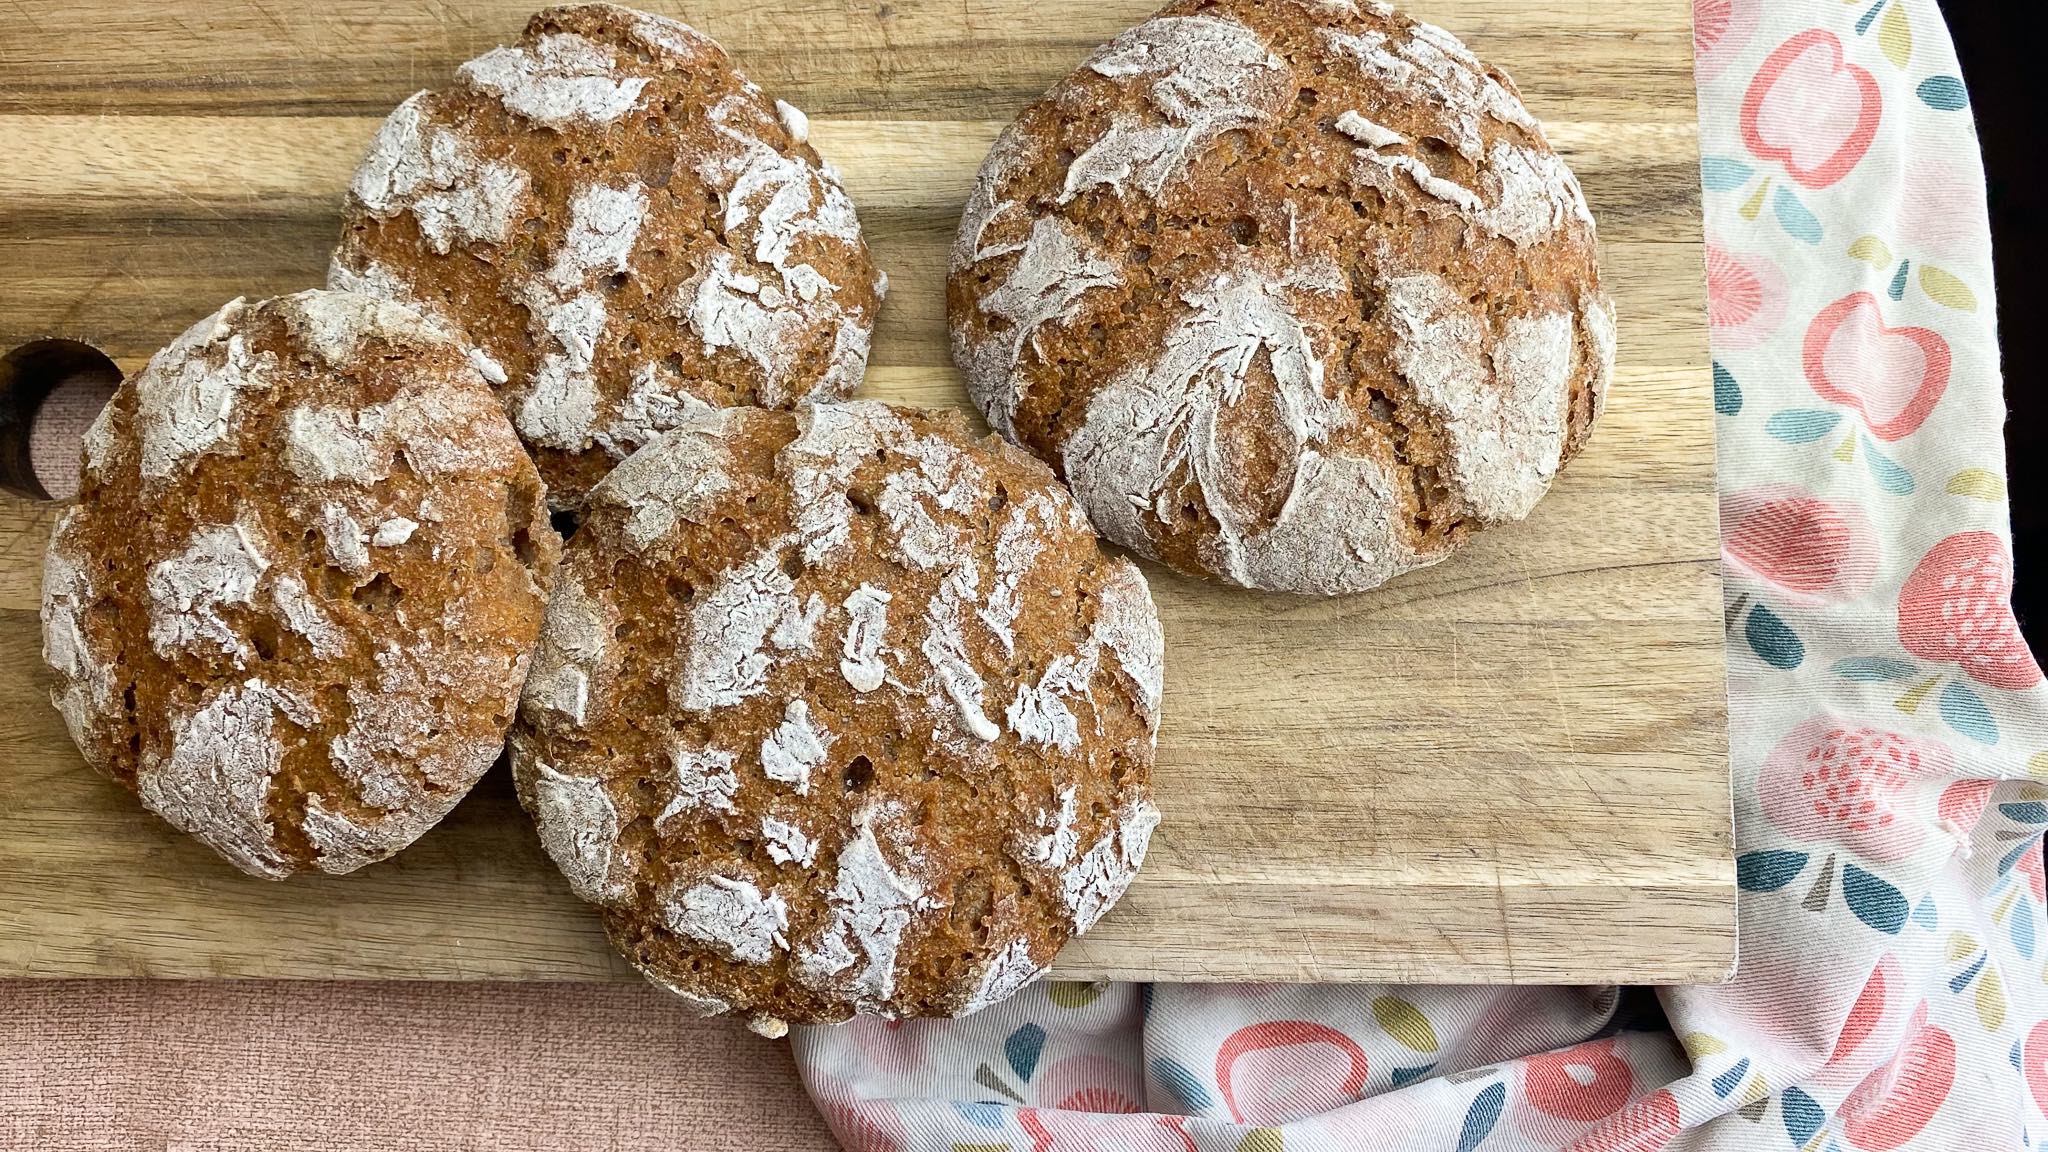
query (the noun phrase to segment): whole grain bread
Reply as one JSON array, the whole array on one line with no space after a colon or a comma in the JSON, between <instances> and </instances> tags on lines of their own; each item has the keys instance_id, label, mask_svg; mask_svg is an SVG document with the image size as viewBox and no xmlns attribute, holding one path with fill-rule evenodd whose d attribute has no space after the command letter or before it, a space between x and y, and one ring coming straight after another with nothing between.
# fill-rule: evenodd
<instances>
[{"instance_id":1,"label":"whole grain bread","mask_svg":"<svg viewBox=\"0 0 2048 1152\"><path fill-rule=\"evenodd\" d=\"M351 184L329 283L406 299L468 331L559 508L573 508L614 463L698 407L843 398L861 382L885 280L872 264L852 202L810 144L807 117L748 82L716 43L676 20L598 3L546 10L533 17L519 41L463 64L450 88L417 93L386 118Z\"/></svg>"},{"instance_id":2,"label":"whole grain bread","mask_svg":"<svg viewBox=\"0 0 2048 1152\"><path fill-rule=\"evenodd\" d=\"M43 589L44 658L58 676L52 695L85 759L167 820L252 875L277 878L306 869L345 873L404 848L447 813L502 752L560 551L536 473L465 346L413 310L372 295L316 291L250 305L238 300L196 324L122 385L85 437L83 489L50 540Z\"/></svg>"},{"instance_id":3,"label":"whole grain bread","mask_svg":"<svg viewBox=\"0 0 2048 1152\"><path fill-rule=\"evenodd\" d=\"M972 395L998 430L1057 466L1104 536L1183 571L1250 587L1321 595L1357 591L1442 558L1483 525L1524 518L1589 434L1612 368L1614 314L1600 287L1593 221L1581 191L1504 74L1478 61L1452 35L1369 0L1180 0L1106 45L1002 133L979 174L960 228L948 291L955 354Z\"/></svg>"},{"instance_id":4,"label":"whole grain bread","mask_svg":"<svg viewBox=\"0 0 2048 1152\"><path fill-rule=\"evenodd\" d=\"M579 895L600 907L613 943L652 980L706 1012L738 1012L772 1035L787 1022L835 1022L857 1011L893 1016L964 1015L1005 997L1036 975L1068 938L1092 926L1131 882L1158 818L1148 790L1161 689L1162 636L1144 578L1130 561L1105 555L1066 491L1041 463L994 437L973 440L961 416L855 402L780 412L737 408L701 413L632 456L594 490L564 562L513 739L514 778L547 848Z\"/></svg>"}]
</instances>

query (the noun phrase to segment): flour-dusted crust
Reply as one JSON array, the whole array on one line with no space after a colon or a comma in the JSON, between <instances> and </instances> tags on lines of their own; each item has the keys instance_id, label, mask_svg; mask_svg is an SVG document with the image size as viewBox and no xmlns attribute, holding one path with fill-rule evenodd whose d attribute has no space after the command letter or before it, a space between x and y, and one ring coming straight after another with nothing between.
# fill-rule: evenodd
<instances>
[{"instance_id":1,"label":"flour-dusted crust","mask_svg":"<svg viewBox=\"0 0 2048 1152\"><path fill-rule=\"evenodd\" d=\"M999 431L1056 465L1103 535L1184 571L1254 588L1324 595L1358 591L1444 557L1480 526L1524 518L1590 434L1615 357L1613 310L1600 289L1593 220L1578 186L1505 76L1477 60L1452 35L1369 0L1180 0L1106 45L1000 135L969 198L953 254L948 300L955 354L973 397Z\"/></svg>"},{"instance_id":2,"label":"flour-dusted crust","mask_svg":"<svg viewBox=\"0 0 2048 1152\"><path fill-rule=\"evenodd\" d=\"M706 410L643 449L594 489L566 554L513 741L513 775L545 845L580 896L601 906L613 942L652 979L704 1012L742 1012L767 1031L866 1012L895 1016L966 1014L1003 998L1041 972L1066 940L1093 925L1132 882L1159 818L1147 788L1160 704L1163 638L1144 578L1133 563L1103 554L1079 509L1045 466L995 437L972 441L960 416L856 402L817 404L793 413L746 409Z\"/></svg>"},{"instance_id":3,"label":"flour-dusted crust","mask_svg":"<svg viewBox=\"0 0 2048 1152\"><path fill-rule=\"evenodd\" d=\"M535 457L557 507L573 507L616 462L704 406L793 404L849 396L861 380L885 282L869 257L852 201L809 143L807 118L743 78L714 41L669 18L601 4L551 9L534 16L519 41L463 64L450 88L417 93L386 118L352 182L329 283L405 298L465 329L480 346L479 363Z\"/></svg>"},{"instance_id":4,"label":"flour-dusted crust","mask_svg":"<svg viewBox=\"0 0 2048 1152\"><path fill-rule=\"evenodd\" d=\"M347 872L400 851L446 814L498 756L517 705L559 550L537 475L465 345L414 310L370 294L315 291L249 305L237 300L193 326L119 389L88 436L81 501L63 517L47 550L43 594L44 658L58 676L52 697L89 764L138 794L146 806L250 874L277 879L301 870Z\"/></svg>"}]
</instances>

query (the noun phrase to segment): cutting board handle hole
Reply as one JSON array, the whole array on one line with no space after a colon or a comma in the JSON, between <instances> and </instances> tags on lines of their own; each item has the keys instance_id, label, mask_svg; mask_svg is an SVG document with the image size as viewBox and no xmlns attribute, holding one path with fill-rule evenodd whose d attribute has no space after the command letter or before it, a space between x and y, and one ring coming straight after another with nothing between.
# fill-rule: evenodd
<instances>
[{"instance_id":1,"label":"cutting board handle hole","mask_svg":"<svg viewBox=\"0 0 2048 1152\"><path fill-rule=\"evenodd\" d=\"M94 346L75 340L56 338L27 342L0 356L0 489L34 500L71 500L80 487L81 438L121 382L122 374L115 362Z\"/></svg>"}]
</instances>

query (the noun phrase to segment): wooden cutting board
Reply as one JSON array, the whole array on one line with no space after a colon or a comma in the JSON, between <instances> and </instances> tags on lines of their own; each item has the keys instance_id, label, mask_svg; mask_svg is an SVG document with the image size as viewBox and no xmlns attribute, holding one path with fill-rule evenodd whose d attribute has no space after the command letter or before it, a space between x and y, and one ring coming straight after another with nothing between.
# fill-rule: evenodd
<instances>
[{"instance_id":1,"label":"wooden cutting board","mask_svg":"<svg viewBox=\"0 0 2048 1152\"><path fill-rule=\"evenodd\" d=\"M1725 977L1734 961L1734 890L1723 693L1723 633L1687 0L1561 5L1529 0L1417 0L1412 8L1509 70L1581 177L1601 226L1606 274L1621 315L1620 368L1604 423L1530 522L1489 533L1452 561L1357 598L1318 602L1226 591L1151 570L1170 644L1156 782L1166 820L1141 879L1111 917L1059 958L1069 978L1707 983ZM410 4L375 0L79 0L58 11L15 5L0 40L0 349L45 334L94 341L131 372L159 345L228 298L293 291L321 280L345 182L380 117L417 87L445 83L457 63L516 35L530 9L518 0ZM0 974L547 979L624 975L595 923L547 863L499 771L440 829L398 858L347 878L245 880L82 767L45 695L35 607L51 508L0 496ZM972 174L1001 123L1152 6L1145 0L665 0L650 4L717 35L757 81L812 113L818 149L839 165L893 286L865 395L935 405L965 403L944 346L944 259Z\"/></svg>"}]
</instances>

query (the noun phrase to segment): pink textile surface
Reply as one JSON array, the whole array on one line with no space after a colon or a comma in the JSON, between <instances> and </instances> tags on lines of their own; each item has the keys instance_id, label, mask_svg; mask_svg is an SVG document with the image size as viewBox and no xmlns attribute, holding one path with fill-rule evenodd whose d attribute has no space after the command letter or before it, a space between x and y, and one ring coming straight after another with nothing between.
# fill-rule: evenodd
<instances>
[{"instance_id":1,"label":"pink textile surface","mask_svg":"<svg viewBox=\"0 0 2048 1152\"><path fill-rule=\"evenodd\" d=\"M109 1149L218 1150L336 1149L351 1152L475 1149L731 1150L735 1152L810 1152L836 1146L796 1080L787 1046L760 1041L735 1021L699 1021L651 986L615 985L74 981L0 983L0 1149L60 1152Z\"/></svg>"}]
</instances>

